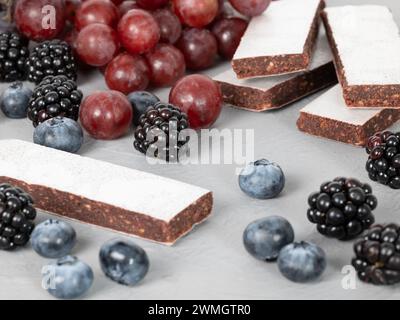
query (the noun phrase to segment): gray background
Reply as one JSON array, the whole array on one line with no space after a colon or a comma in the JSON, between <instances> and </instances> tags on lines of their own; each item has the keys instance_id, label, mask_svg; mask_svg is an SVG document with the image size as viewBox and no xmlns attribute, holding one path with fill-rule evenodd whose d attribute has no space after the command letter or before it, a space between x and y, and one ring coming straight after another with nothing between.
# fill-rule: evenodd
<instances>
[{"instance_id":1,"label":"gray background","mask_svg":"<svg viewBox=\"0 0 400 320\"><path fill-rule=\"evenodd\" d=\"M95 141L87 136L80 154L195 184L214 191L215 203L212 217L173 247L168 247L135 238L131 239L147 250L151 263L150 273L139 286L131 288L119 285L107 279L101 272L98 261L98 250L105 241L120 236L114 232L71 221L78 234L78 243L73 253L93 267L95 278L94 286L84 298L91 299L328 299L381 299L400 298L397 287L376 287L356 282L356 290L346 290L341 287L342 267L350 263L352 255L352 242L342 242L323 238L306 219L307 199L310 192L317 190L321 182L339 176L353 176L368 182L364 166L367 157L363 149L306 135L298 131L295 125L300 108L317 97L320 93L281 110L258 114L225 107L214 128L255 129L255 157L268 159L279 163L286 174L287 182L285 189L279 198L265 201L252 200L240 191L235 173L236 166L226 165L192 165L188 166L170 165L151 166L132 146L132 132L123 138L115 141ZM270 215L280 215L285 217L293 224L297 240L311 241L322 247L327 252L328 266L321 280L308 284L297 284L290 282L281 276L275 263L264 263L256 260L247 254L242 244L242 233L249 222ZM41 287L41 268L47 261L39 256L29 247L15 252L0 252L0 299L49 299L53 298ZM400 222L400 209L399 192L373 183L374 192L381 201L375 213L378 222ZM0 116L0 139L14 138L32 141L33 128L29 120L10 120ZM389 6L400 24L400 3L396 0L349 1L343 0L329 0L327 5L376 3ZM80 85L86 94L105 87L102 77L96 71L81 78ZM207 72L212 76L227 66L220 66ZM169 90L156 91L165 100ZM51 216L41 213L38 218L38 223ZM7 86L0 84L0 92Z\"/></svg>"}]
</instances>

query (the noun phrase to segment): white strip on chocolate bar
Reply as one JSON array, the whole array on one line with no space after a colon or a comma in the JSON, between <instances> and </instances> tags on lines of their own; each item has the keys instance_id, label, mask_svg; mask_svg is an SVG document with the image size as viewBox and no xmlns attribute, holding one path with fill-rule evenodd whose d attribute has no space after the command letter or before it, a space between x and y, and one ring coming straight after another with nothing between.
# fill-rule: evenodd
<instances>
[{"instance_id":1,"label":"white strip on chocolate bar","mask_svg":"<svg viewBox=\"0 0 400 320\"><path fill-rule=\"evenodd\" d=\"M359 126L363 125L369 121L372 118L379 114L383 110L377 109L352 109L347 107L343 98L340 85L336 85L325 93L300 110L301 113L305 113L332 120Z\"/></svg>"},{"instance_id":2,"label":"white strip on chocolate bar","mask_svg":"<svg viewBox=\"0 0 400 320\"><path fill-rule=\"evenodd\" d=\"M252 19L233 58L234 60L238 59L295 54L303 54L305 44L318 8L320 4L320 0L281 0L272 2L268 9L261 15Z\"/></svg>"},{"instance_id":3,"label":"white strip on chocolate bar","mask_svg":"<svg viewBox=\"0 0 400 320\"><path fill-rule=\"evenodd\" d=\"M69 193L130 211L143 214L162 221L168 222L203 196L209 193L209 191L198 187L170 179L97 160L68 153L18 140L0 140L0 175L22 181L27 183L46 187Z\"/></svg>"},{"instance_id":4,"label":"white strip on chocolate bar","mask_svg":"<svg viewBox=\"0 0 400 320\"><path fill-rule=\"evenodd\" d=\"M287 74L278 76L268 77L259 77L244 79L238 79L235 73L231 67L229 69L215 76L213 79L217 81L226 83L231 84L234 86L246 87L255 89L267 92L268 91L277 85L284 83L289 80L299 75L300 74ZM326 36L323 26L322 28L321 26L314 54L309 69L310 71L317 68L322 66L332 61L332 55Z\"/></svg>"},{"instance_id":5,"label":"white strip on chocolate bar","mask_svg":"<svg viewBox=\"0 0 400 320\"><path fill-rule=\"evenodd\" d=\"M392 14L387 7L375 5L362 5L360 6L353 6L333 7L325 9L325 13L332 33L332 37L336 44L340 59L343 65L344 73L348 86L359 85L389 85L400 84L400 40L399 29L395 22Z\"/></svg>"}]
</instances>

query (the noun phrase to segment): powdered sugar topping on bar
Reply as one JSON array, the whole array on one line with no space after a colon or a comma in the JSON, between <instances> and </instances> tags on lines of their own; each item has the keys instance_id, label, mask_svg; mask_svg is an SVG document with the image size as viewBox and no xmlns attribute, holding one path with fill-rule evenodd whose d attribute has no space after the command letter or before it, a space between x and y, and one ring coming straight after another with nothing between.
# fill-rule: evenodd
<instances>
[{"instance_id":1,"label":"powdered sugar topping on bar","mask_svg":"<svg viewBox=\"0 0 400 320\"><path fill-rule=\"evenodd\" d=\"M375 5L363 5L359 6L353 6L333 7L325 9L332 32L344 69L346 79L349 85L381 85L400 84L400 40L399 29L395 22L392 14L387 7Z\"/></svg>"},{"instance_id":2,"label":"powdered sugar topping on bar","mask_svg":"<svg viewBox=\"0 0 400 320\"><path fill-rule=\"evenodd\" d=\"M282 75L270 77L260 77L244 79L238 79L232 68L229 69L215 76L214 80L231 84L239 86L248 87L261 90L267 91L279 84L290 80L299 75L297 74L292 74ZM321 26L316 46L309 69L312 70L322 66L332 61L333 60L331 50L327 41L324 28Z\"/></svg>"},{"instance_id":3,"label":"powdered sugar topping on bar","mask_svg":"<svg viewBox=\"0 0 400 320\"><path fill-rule=\"evenodd\" d=\"M194 202L209 192L201 188L163 177L97 160L44 147L31 143L18 140L0 140L0 175L23 181L29 184L36 184L66 192L135 212L140 213L168 222Z\"/></svg>"},{"instance_id":4,"label":"powdered sugar topping on bar","mask_svg":"<svg viewBox=\"0 0 400 320\"><path fill-rule=\"evenodd\" d=\"M303 108L300 112L309 114L320 117L338 121L359 126L361 126L381 112L383 110L369 109L353 109L346 106L340 85L337 85L328 91Z\"/></svg>"},{"instance_id":5,"label":"powdered sugar topping on bar","mask_svg":"<svg viewBox=\"0 0 400 320\"><path fill-rule=\"evenodd\" d=\"M311 29L312 24L318 8L320 4L320 0L282 0L272 2L269 8L261 15L252 19L248 27L234 56L233 60L240 59L267 56L285 55L292 54L303 54L306 41Z\"/></svg>"}]
</instances>

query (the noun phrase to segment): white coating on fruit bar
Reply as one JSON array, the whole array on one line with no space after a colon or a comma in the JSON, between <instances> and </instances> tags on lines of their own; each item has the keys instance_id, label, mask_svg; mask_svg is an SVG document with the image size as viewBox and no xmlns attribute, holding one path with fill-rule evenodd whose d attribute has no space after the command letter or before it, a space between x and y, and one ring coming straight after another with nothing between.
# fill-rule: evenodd
<instances>
[{"instance_id":1,"label":"white coating on fruit bar","mask_svg":"<svg viewBox=\"0 0 400 320\"><path fill-rule=\"evenodd\" d=\"M0 175L20 180L30 184L34 184L52 188L128 210L134 212L144 214L153 218L168 222L178 214L203 196L210 192L209 191L192 185L144 172L57 150L18 140L0 140Z\"/></svg>"},{"instance_id":2,"label":"white coating on fruit bar","mask_svg":"<svg viewBox=\"0 0 400 320\"><path fill-rule=\"evenodd\" d=\"M282 0L272 2L268 9L261 15L252 19L233 58L234 60L248 58L294 54L303 54L305 44L311 30L312 25L321 1L319 0Z\"/></svg>"},{"instance_id":3,"label":"white coating on fruit bar","mask_svg":"<svg viewBox=\"0 0 400 320\"><path fill-rule=\"evenodd\" d=\"M349 85L381 85L400 84L400 41L399 28L395 22L392 14L387 7L375 5L362 5L360 6L354 6L332 7L325 10L332 33L334 39L336 43L338 52L343 65L346 79Z\"/></svg>"},{"instance_id":4,"label":"white coating on fruit bar","mask_svg":"<svg viewBox=\"0 0 400 320\"><path fill-rule=\"evenodd\" d=\"M316 116L359 126L363 125L368 121L378 115L383 110L371 109L358 109L348 108L345 103L340 85L337 85L325 93L300 110L300 112L310 114Z\"/></svg>"},{"instance_id":5,"label":"white coating on fruit bar","mask_svg":"<svg viewBox=\"0 0 400 320\"><path fill-rule=\"evenodd\" d=\"M269 77L260 77L244 79L238 79L235 73L231 67L229 69L215 76L214 80L234 85L235 86L247 87L264 91L267 91L280 84L290 80L298 76L301 73L293 73L284 75ZM327 41L325 31L323 27L321 26L315 49L309 69L309 70L313 70L326 64L333 60L331 50Z\"/></svg>"}]
</instances>

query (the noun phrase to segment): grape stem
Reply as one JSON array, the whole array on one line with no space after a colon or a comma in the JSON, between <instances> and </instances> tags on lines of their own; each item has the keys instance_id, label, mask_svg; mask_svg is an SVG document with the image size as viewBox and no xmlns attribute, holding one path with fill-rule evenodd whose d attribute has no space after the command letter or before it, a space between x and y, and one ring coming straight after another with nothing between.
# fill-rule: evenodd
<instances>
[{"instance_id":1,"label":"grape stem","mask_svg":"<svg viewBox=\"0 0 400 320\"><path fill-rule=\"evenodd\" d=\"M14 0L0 0L0 8L4 8L6 12L6 14L3 18L3 20L8 21L6 22L11 22L12 20L12 10L14 2Z\"/></svg>"}]
</instances>

